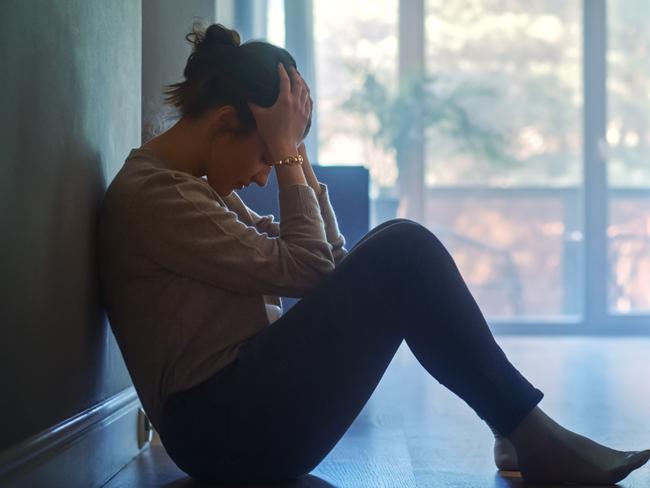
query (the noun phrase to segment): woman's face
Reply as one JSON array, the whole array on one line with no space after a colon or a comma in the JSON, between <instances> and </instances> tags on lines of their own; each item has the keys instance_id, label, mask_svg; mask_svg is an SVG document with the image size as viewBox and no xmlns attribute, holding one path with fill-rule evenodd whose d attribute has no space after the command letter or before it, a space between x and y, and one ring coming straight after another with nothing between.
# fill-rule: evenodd
<instances>
[{"instance_id":1,"label":"woman's face","mask_svg":"<svg viewBox=\"0 0 650 488\"><path fill-rule=\"evenodd\" d=\"M266 185L272 167L264 163L268 160L268 151L257 130L246 133L228 133L216 138L211 142L209 159L206 169L207 180L211 187L221 196L227 196L234 190L242 188L254 182L260 186Z\"/></svg>"}]
</instances>

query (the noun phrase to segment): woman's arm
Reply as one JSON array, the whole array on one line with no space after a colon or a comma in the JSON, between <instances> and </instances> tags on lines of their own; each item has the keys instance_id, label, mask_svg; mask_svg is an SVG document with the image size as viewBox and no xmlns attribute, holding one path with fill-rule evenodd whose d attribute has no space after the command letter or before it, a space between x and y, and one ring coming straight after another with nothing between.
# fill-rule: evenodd
<instances>
[{"instance_id":1,"label":"woman's arm","mask_svg":"<svg viewBox=\"0 0 650 488\"><path fill-rule=\"evenodd\" d=\"M302 168L307 182L312 188L315 192L318 197L322 190L316 177L314 173L313 169L307 156L306 149L304 142L299 145L298 150L299 154L303 157L303 161Z\"/></svg>"},{"instance_id":2,"label":"woman's arm","mask_svg":"<svg viewBox=\"0 0 650 488\"><path fill-rule=\"evenodd\" d=\"M334 259L335 265L338 265L348 253L344 246L346 242L344 236L340 233L334 210L329 200L328 190L326 185L318 181L307 156L305 145L303 142L298 148L299 153L303 158L303 169L305 178L316 194L325 228L326 236L328 242L332 247L332 254Z\"/></svg>"},{"instance_id":3,"label":"woman's arm","mask_svg":"<svg viewBox=\"0 0 650 488\"><path fill-rule=\"evenodd\" d=\"M195 178L172 172L158 171L145 179L134 192L124 213L124 230L133 246L145 257L176 274L200 281L241 294L257 294L301 297L320 282L335 267L331 246L327 241L324 224L315 193L308 185L290 185L280 193L280 220L278 237L270 237L242 221L237 213L217 203L212 189Z\"/></svg>"}]
</instances>

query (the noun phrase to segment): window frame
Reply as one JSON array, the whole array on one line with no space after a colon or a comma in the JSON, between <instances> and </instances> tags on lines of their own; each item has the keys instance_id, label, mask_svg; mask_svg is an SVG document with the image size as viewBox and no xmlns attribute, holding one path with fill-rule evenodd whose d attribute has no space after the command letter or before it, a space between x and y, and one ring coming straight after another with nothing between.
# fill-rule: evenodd
<instances>
[{"instance_id":1,"label":"window frame","mask_svg":"<svg viewBox=\"0 0 650 488\"><path fill-rule=\"evenodd\" d=\"M582 62L583 78L583 179L580 199L583 231L582 258L579 266L582 276L582 311L581 315L544 319L533 319L517 318L510 319L488 318L490 328L495 334L516 335L650 335L650 314L635 313L615 314L610 312L607 295L608 285L608 243L607 232L610 197L607 174L606 128L608 120L607 109L607 0L582 0L583 52ZM308 32L291 23L301 20L295 16L286 16L285 29L295 32ZM313 43L313 39L302 39L303 44ZM407 7L410 0L399 0ZM285 9L292 1L285 0Z\"/></svg>"}]
</instances>

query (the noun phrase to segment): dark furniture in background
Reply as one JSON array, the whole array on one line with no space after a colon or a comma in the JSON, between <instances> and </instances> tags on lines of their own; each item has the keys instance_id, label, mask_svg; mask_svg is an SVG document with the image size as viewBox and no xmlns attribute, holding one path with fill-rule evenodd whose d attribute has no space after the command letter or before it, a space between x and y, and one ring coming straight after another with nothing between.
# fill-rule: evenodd
<instances>
[{"instance_id":1,"label":"dark furniture in background","mask_svg":"<svg viewBox=\"0 0 650 488\"><path fill-rule=\"evenodd\" d=\"M369 202L369 170L362 166L325 166L313 165L314 171L319 181L327 185L331 203L336 215L340 231L346 239L346 249L351 249L369 230L370 207ZM277 180L275 176L271 175L266 186L262 187L252 185L236 192L247 205L261 215L273 214L276 221L280 218L279 209ZM298 299L283 297L284 309L288 310Z\"/></svg>"}]
</instances>

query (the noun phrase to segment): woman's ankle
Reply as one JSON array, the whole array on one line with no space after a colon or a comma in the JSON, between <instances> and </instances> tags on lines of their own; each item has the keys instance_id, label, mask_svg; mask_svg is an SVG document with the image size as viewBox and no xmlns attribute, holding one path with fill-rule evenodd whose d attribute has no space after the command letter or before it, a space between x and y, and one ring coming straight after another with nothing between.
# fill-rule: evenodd
<instances>
[{"instance_id":1,"label":"woman's ankle","mask_svg":"<svg viewBox=\"0 0 650 488\"><path fill-rule=\"evenodd\" d=\"M536 406L507 437L516 448L525 447L532 443L539 444L553 435L560 426L537 406Z\"/></svg>"}]
</instances>

